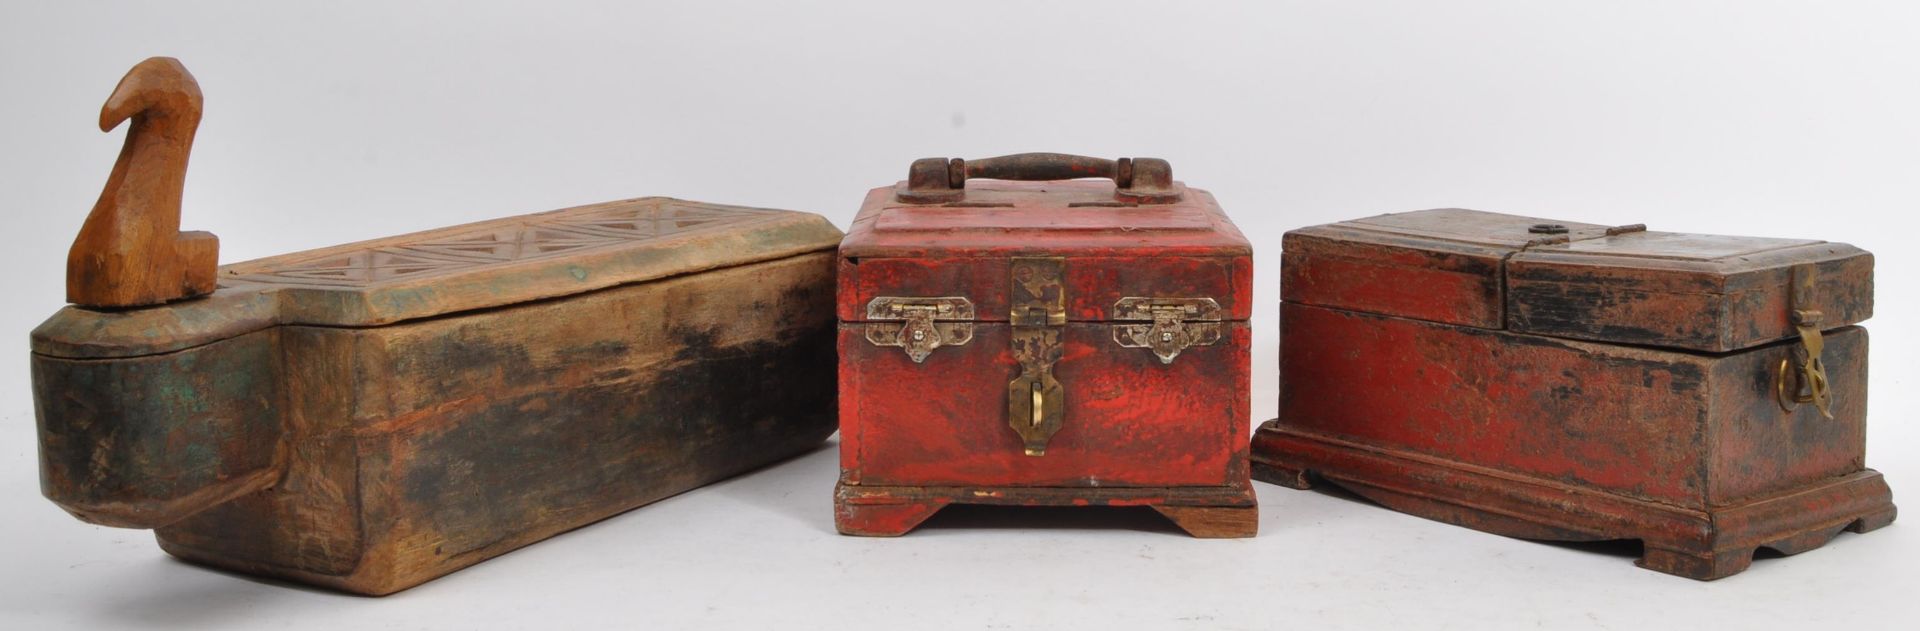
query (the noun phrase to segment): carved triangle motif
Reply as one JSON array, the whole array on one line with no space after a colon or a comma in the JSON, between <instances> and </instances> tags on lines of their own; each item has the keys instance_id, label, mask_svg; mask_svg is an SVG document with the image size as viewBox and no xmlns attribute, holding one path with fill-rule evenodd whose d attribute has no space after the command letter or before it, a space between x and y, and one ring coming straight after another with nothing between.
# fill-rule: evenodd
<instances>
[{"instance_id":1,"label":"carved triangle motif","mask_svg":"<svg viewBox=\"0 0 1920 631\"><path fill-rule=\"evenodd\" d=\"M602 248L622 247L692 230L704 229L766 215L764 210L713 208L651 197L479 224L471 230L450 234L440 233L416 242L388 242L362 250L304 260L269 259L260 266L241 265L222 282L334 286L347 287L365 286L389 280L419 278L544 258L576 255Z\"/></svg>"}]
</instances>

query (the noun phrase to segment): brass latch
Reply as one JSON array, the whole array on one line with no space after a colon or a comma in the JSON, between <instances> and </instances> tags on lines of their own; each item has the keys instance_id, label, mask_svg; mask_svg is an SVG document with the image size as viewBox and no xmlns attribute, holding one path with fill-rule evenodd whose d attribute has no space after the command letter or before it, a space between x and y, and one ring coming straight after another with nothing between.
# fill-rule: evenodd
<instances>
[{"instance_id":1,"label":"brass latch","mask_svg":"<svg viewBox=\"0 0 1920 631\"><path fill-rule=\"evenodd\" d=\"M1831 411L1832 393L1822 358L1824 342L1820 328L1824 318L1823 311L1809 308L1813 303L1813 294L1816 269L1812 264L1802 264L1792 268L1792 286L1789 296L1791 307L1791 322L1796 330L1799 342L1790 352L1790 357L1781 359L1776 370L1774 388L1776 400L1783 411L1791 413L1800 403L1813 403L1825 419L1834 419Z\"/></svg>"},{"instance_id":2,"label":"brass latch","mask_svg":"<svg viewBox=\"0 0 1920 631\"><path fill-rule=\"evenodd\" d=\"M1170 364L1185 348L1216 344L1220 338L1220 306L1211 298L1163 298L1127 297L1115 302L1112 319L1124 321L1148 321L1152 324L1115 324L1112 334L1116 343L1126 348L1147 348L1165 364Z\"/></svg>"},{"instance_id":3,"label":"brass latch","mask_svg":"<svg viewBox=\"0 0 1920 631\"><path fill-rule=\"evenodd\" d=\"M1775 377L1775 395L1782 410L1790 413L1800 403L1812 402L1824 418L1832 419L1831 407L1832 395L1822 357L1824 342L1819 325L1823 317L1822 312L1795 310L1794 323L1800 342L1791 352L1793 356L1780 360Z\"/></svg>"},{"instance_id":4,"label":"brass latch","mask_svg":"<svg viewBox=\"0 0 1920 631\"><path fill-rule=\"evenodd\" d=\"M1015 257L1011 262L1010 315L1012 352L1022 371L1008 385L1008 423L1022 439L1025 455L1043 456L1051 438L1064 424L1064 388L1050 372L1063 354L1059 336L1067 321L1063 258Z\"/></svg>"},{"instance_id":5,"label":"brass latch","mask_svg":"<svg viewBox=\"0 0 1920 631\"><path fill-rule=\"evenodd\" d=\"M901 346L913 362L921 363L936 349L943 346L957 346L967 344L973 337L974 306L965 297L900 297L880 296L870 301L867 307L867 319L871 321L905 320L905 324L898 327L886 324L869 324L866 329L866 339L875 346Z\"/></svg>"},{"instance_id":6,"label":"brass latch","mask_svg":"<svg viewBox=\"0 0 1920 631\"><path fill-rule=\"evenodd\" d=\"M1016 327L1013 332L1012 345L1014 356L1020 365L1021 374L1009 383L1009 424L1022 439L1024 454L1031 456L1043 456L1051 437L1062 428L1064 417L1064 388L1050 372L1062 355L1058 329L1043 327Z\"/></svg>"}]
</instances>

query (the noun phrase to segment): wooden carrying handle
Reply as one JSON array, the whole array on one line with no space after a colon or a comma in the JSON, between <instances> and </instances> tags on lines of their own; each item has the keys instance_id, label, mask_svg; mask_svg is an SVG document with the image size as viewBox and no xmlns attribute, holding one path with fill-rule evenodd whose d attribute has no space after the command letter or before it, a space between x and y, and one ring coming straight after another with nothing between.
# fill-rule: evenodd
<instances>
[{"instance_id":1,"label":"wooden carrying handle","mask_svg":"<svg viewBox=\"0 0 1920 631\"><path fill-rule=\"evenodd\" d=\"M1155 158L1120 158L1115 160L1057 153L1023 153L969 161L958 158L928 158L917 160L911 165L906 187L897 195L905 202L945 202L958 200L964 196L964 185L969 178L1030 181L1049 181L1096 177L1113 180L1116 186L1116 197L1124 201L1143 203L1165 203L1178 200L1181 196L1173 182L1169 162Z\"/></svg>"},{"instance_id":2,"label":"wooden carrying handle","mask_svg":"<svg viewBox=\"0 0 1920 631\"><path fill-rule=\"evenodd\" d=\"M216 284L218 238L208 232L180 232L181 200L189 152L201 116L202 96L198 83L178 60L158 56L143 61L128 72L104 104L99 118L102 131L109 131L128 119L132 120L124 146L99 199L75 239L68 256L67 289L68 301L84 307L120 308L153 305L213 292Z\"/></svg>"}]
</instances>

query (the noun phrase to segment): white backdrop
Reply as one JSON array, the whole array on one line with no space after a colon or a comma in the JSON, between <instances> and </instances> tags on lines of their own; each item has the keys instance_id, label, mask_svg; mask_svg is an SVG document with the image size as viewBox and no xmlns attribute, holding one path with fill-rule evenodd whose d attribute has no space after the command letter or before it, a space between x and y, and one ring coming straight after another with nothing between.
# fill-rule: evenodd
<instances>
[{"instance_id":1,"label":"white backdrop","mask_svg":"<svg viewBox=\"0 0 1920 631\"><path fill-rule=\"evenodd\" d=\"M1255 422L1274 413L1278 237L1289 228L1397 210L1457 206L1667 230L1846 240L1878 254L1869 464L1886 473L1899 499L1920 497L1920 450L1915 443L1916 184L1920 184L1920 10L1911 2L1401 2L1131 2L545 3L525 9L498 2L332 3L6 3L0 21L0 200L14 245L4 249L8 303L1 311L0 417L0 628L554 628L564 626L791 628L1449 628L1560 627L1885 628L1920 615L1914 592L1920 537L1905 523L1706 584L1640 570L1618 553L1517 541L1430 522L1328 495L1261 486L1262 536L1248 541L1191 541L1134 512L958 511L901 540L841 538L831 532L832 450L639 510L383 600L337 596L198 569L165 558L146 533L85 526L38 497L25 333L61 305L64 253L111 167L123 136L94 128L99 106L126 68L150 55L178 56L199 79L207 102L185 194L185 227L218 233L225 262L444 225L646 194L821 212L844 228L866 189L899 179L912 158L1045 151L1169 158L1179 178L1215 193L1257 248Z\"/></svg>"}]
</instances>

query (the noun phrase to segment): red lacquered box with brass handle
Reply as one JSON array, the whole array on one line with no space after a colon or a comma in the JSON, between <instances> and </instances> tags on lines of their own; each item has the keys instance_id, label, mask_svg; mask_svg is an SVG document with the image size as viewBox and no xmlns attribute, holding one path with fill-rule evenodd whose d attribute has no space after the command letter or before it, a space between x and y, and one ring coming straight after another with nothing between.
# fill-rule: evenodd
<instances>
[{"instance_id":1,"label":"red lacquered box with brass handle","mask_svg":"<svg viewBox=\"0 0 1920 631\"><path fill-rule=\"evenodd\" d=\"M1209 193L1173 181L1167 161L1146 158L1110 160L1058 154L1024 154L979 160L924 159L913 164L907 181L870 191L841 248L837 298L842 472L835 499L837 527L846 535L901 535L949 504L1151 506L1197 537L1243 537L1255 534L1257 510L1247 464L1252 248Z\"/></svg>"}]
</instances>

